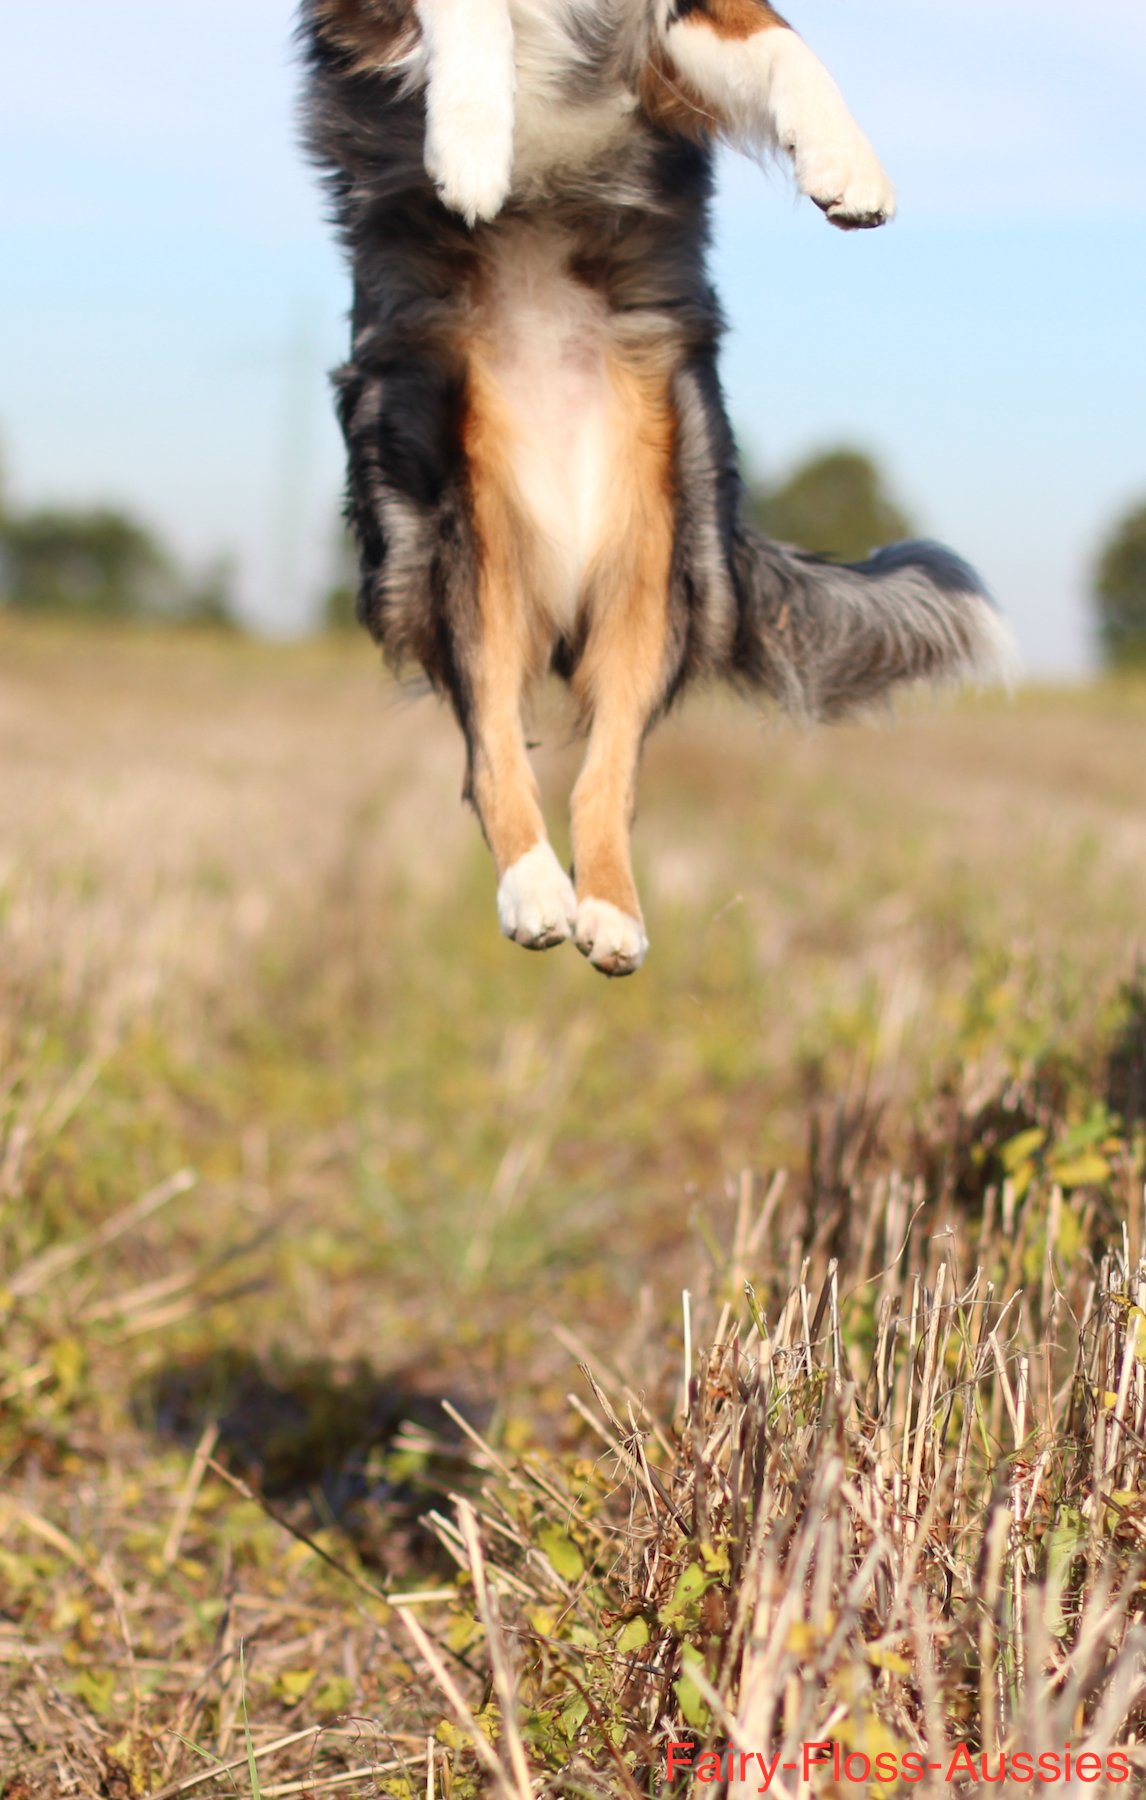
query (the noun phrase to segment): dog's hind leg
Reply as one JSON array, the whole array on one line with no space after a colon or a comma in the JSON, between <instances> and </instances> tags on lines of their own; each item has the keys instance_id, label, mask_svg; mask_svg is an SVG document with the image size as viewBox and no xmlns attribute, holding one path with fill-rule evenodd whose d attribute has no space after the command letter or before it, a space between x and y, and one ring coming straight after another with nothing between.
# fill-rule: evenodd
<instances>
[{"instance_id":1,"label":"dog's hind leg","mask_svg":"<svg viewBox=\"0 0 1146 1800\"><path fill-rule=\"evenodd\" d=\"M577 904L575 942L596 968L611 976L630 974L640 966L649 947L631 867L629 836L635 801L636 776L643 739L664 703L669 684L670 641L668 599L673 540L673 421L666 378L658 371L644 371L611 358L610 377L616 412L610 507L603 544L590 572L587 595L587 632L571 685L583 712L591 720L586 758L572 795L572 835Z\"/></svg>"},{"instance_id":2,"label":"dog's hind leg","mask_svg":"<svg viewBox=\"0 0 1146 1800\"><path fill-rule=\"evenodd\" d=\"M511 436L499 391L476 356L470 363L468 408L464 430L475 532L478 548L478 628L465 652L467 704L464 722L469 750L468 790L494 857L498 879L497 906L502 933L527 948L548 949L572 936L577 906L572 885L549 844L523 731L522 704L526 685L543 663L548 645L538 636L536 617L526 603L526 558L528 539L514 501L507 451Z\"/></svg>"}]
</instances>

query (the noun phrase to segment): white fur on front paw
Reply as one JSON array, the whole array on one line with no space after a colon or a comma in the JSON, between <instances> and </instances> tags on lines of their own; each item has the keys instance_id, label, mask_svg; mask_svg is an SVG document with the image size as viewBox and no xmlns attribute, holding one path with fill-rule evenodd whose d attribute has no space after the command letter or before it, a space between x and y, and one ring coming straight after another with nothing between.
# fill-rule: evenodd
<instances>
[{"instance_id":1,"label":"white fur on front paw","mask_svg":"<svg viewBox=\"0 0 1146 1800\"><path fill-rule=\"evenodd\" d=\"M819 143L811 154L796 157L797 174L802 189L823 210L830 221L843 229L860 229L883 225L894 217L896 209L895 190L866 138L856 130L850 141Z\"/></svg>"},{"instance_id":2,"label":"white fur on front paw","mask_svg":"<svg viewBox=\"0 0 1146 1800\"><path fill-rule=\"evenodd\" d=\"M777 30L774 34L777 49L771 91L773 122L777 141L791 154L800 188L841 228L861 228L883 224L895 216L896 193L872 146L851 115L833 79L799 37L791 31Z\"/></svg>"},{"instance_id":3,"label":"white fur on front paw","mask_svg":"<svg viewBox=\"0 0 1146 1800\"><path fill-rule=\"evenodd\" d=\"M513 167L513 129L512 106L506 115L494 106L483 105L476 95L471 105L453 107L444 118L439 107L428 114L424 162L445 206L462 215L471 226L480 220L491 220L498 215L509 193Z\"/></svg>"},{"instance_id":4,"label":"white fur on front paw","mask_svg":"<svg viewBox=\"0 0 1146 1800\"><path fill-rule=\"evenodd\" d=\"M528 948L538 950L548 949L568 939L573 933L577 911L577 904L573 886L549 844L542 841L517 860L502 876L497 893L498 916L503 935Z\"/></svg>"},{"instance_id":5,"label":"white fur on front paw","mask_svg":"<svg viewBox=\"0 0 1146 1800\"><path fill-rule=\"evenodd\" d=\"M577 906L575 937L577 947L595 967L611 977L630 974L640 967L648 950L648 940L640 921L623 912L610 902L590 896L581 900Z\"/></svg>"},{"instance_id":6,"label":"white fur on front paw","mask_svg":"<svg viewBox=\"0 0 1146 1800\"><path fill-rule=\"evenodd\" d=\"M471 223L495 218L508 196L513 175L516 70L513 32L507 0L417 0L427 55L425 166L444 203Z\"/></svg>"},{"instance_id":7,"label":"white fur on front paw","mask_svg":"<svg viewBox=\"0 0 1146 1800\"><path fill-rule=\"evenodd\" d=\"M725 135L748 149L767 144L790 153L801 188L839 225L846 228L884 223L895 214L895 193L870 144L850 114L835 81L802 39L788 26L767 26L743 38L727 38L688 17L667 27L664 38L671 58L688 84L704 98Z\"/></svg>"}]
</instances>

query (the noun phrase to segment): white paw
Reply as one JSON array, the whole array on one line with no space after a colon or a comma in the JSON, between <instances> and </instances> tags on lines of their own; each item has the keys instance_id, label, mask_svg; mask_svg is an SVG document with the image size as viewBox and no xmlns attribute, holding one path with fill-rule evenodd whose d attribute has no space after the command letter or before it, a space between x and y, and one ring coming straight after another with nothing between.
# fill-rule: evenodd
<instances>
[{"instance_id":1,"label":"white paw","mask_svg":"<svg viewBox=\"0 0 1146 1800\"><path fill-rule=\"evenodd\" d=\"M516 861L502 876L497 893L498 918L503 935L528 948L538 950L548 949L568 939L573 933L577 912L577 902L572 884L548 842L540 842Z\"/></svg>"},{"instance_id":2,"label":"white paw","mask_svg":"<svg viewBox=\"0 0 1146 1800\"><path fill-rule=\"evenodd\" d=\"M862 229L882 225L894 217L896 209L895 190L869 143L856 128L840 140L817 141L811 150L798 151L796 157L797 175L802 189L826 215L831 222L843 229Z\"/></svg>"},{"instance_id":3,"label":"white paw","mask_svg":"<svg viewBox=\"0 0 1146 1800\"><path fill-rule=\"evenodd\" d=\"M768 34L774 50L771 96L776 141L791 154L800 188L841 228L850 229L881 225L895 216L896 193L871 145L851 115L834 80L796 33L779 29Z\"/></svg>"},{"instance_id":4,"label":"white paw","mask_svg":"<svg viewBox=\"0 0 1146 1800\"><path fill-rule=\"evenodd\" d=\"M611 903L594 897L586 897L577 905L575 939L577 947L595 967L611 977L632 974L642 964L648 949L648 940L640 921L623 912Z\"/></svg>"},{"instance_id":5,"label":"white paw","mask_svg":"<svg viewBox=\"0 0 1146 1800\"><path fill-rule=\"evenodd\" d=\"M476 95L471 104L452 108L447 119L430 114L425 145L425 166L445 206L462 215L470 225L497 217L509 194L513 169L513 120L495 106L484 105Z\"/></svg>"}]
</instances>

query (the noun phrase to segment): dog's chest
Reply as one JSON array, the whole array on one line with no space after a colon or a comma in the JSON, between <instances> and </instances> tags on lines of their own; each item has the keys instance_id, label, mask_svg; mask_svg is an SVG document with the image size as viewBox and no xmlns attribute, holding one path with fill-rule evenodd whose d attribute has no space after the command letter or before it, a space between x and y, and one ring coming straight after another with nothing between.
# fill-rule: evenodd
<instances>
[{"instance_id":1,"label":"dog's chest","mask_svg":"<svg viewBox=\"0 0 1146 1800\"><path fill-rule=\"evenodd\" d=\"M515 39L517 74L514 182L520 190L559 171L576 169L596 161L628 136L636 110L635 79L644 0L509 0Z\"/></svg>"}]
</instances>

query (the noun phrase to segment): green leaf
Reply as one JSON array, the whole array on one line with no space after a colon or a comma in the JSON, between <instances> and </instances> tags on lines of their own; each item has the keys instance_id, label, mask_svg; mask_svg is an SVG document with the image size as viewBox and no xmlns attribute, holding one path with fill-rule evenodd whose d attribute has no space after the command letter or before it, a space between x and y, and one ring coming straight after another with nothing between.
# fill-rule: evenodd
<instances>
[{"instance_id":1,"label":"green leaf","mask_svg":"<svg viewBox=\"0 0 1146 1800\"><path fill-rule=\"evenodd\" d=\"M530 1710L522 1722L523 1735L528 1743L543 1756L563 1760L566 1749L566 1740L561 1721L555 1712L547 1707Z\"/></svg>"},{"instance_id":2,"label":"green leaf","mask_svg":"<svg viewBox=\"0 0 1146 1800\"><path fill-rule=\"evenodd\" d=\"M475 1721L488 1741L495 1742L499 1738L501 1731L501 1716L500 1707L497 1702L491 1701L481 1710L474 1715Z\"/></svg>"},{"instance_id":3,"label":"green leaf","mask_svg":"<svg viewBox=\"0 0 1146 1800\"><path fill-rule=\"evenodd\" d=\"M320 1715L329 1716L344 1712L352 1705L354 1691L353 1684L346 1677L333 1677L325 1682L314 1698L313 1704L315 1709Z\"/></svg>"},{"instance_id":4,"label":"green leaf","mask_svg":"<svg viewBox=\"0 0 1146 1800\"><path fill-rule=\"evenodd\" d=\"M302 1700L316 1679L317 1671L313 1668L282 1670L276 1684L276 1690L280 1697L292 1705Z\"/></svg>"},{"instance_id":5,"label":"green leaf","mask_svg":"<svg viewBox=\"0 0 1146 1800\"><path fill-rule=\"evenodd\" d=\"M49 1353L59 1398L64 1405L68 1404L76 1391L85 1369L85 1352L80 1342L71 1337L62 1337L53 1344Z\"/></svg>"},{"instance_id":6,"label":"green leaf","mask_svg":"<svg viewBox=\"0 0 1146 1800\"><path fill-rule=\"evenodd\" d=\"M746 1281L744 1285L744 1294L750 1316L760 1334L762 1340L767 1340L769 1335L766 1318L758 1300L754 1288L750 1282Z\"/></svg>"},{"instance_id":7,"label":"green leaf","mask_svg":"<svg viewBox=\"0 0 1146 1800\"><path fill-rule=\"evenodd\" d=\"M474 1615L463 1612L453 1619L445 1636L445 1642L450 1650L456 1653L464 1652L482 1633L482 1626Z\"/></svg>"},{"instance_id":8,"label":"green leaf","mask_svg":"<svg viewBox=\"0 0 1146 1800\"><path fill-rule=\"evenodd\" d=\"M723 1543L718 1549L708 1544L701 1544L698 1549L706 1572L711 1576L720 1576L730 1572L730 1562L727 1545Z\"/></svg>"},{"instance_id":9,"label":"green leaf","mask_svg":"<svg viewBox=\"0 0 1146 1800\"><path fill-rule=\"evenodd\" d=\"M560 1725L565 1738L571 1741L588 1715L589 1709L587 1700L582 1696L577 1696L560 1714Z\"/></svg>"},{"instance_id":10,"label":"green leaf","mask_svg":"<svg viewBox=\"0 0 1146 1800\"><path fill-rule=\"evenodd\" d=\"M1044 1615L1048 1630L1055 1636L1062 1636L1068 1629L1061 1602L1063 1590L1069 1578L1074 1560L1085 1550L1089 1531L1078 1508L1064 1507L1056 1524L1046 1538L1046 1590L1044 1602Z\"/></svg>"},{"instance_id":11,"label":"green leaf","mask_svg":"<svg viewBox=\"0 0 1146 1800\"><path fill-rule=\"evenodd\" d=\"M1056 1245L1056 1253L1064 1268L1069 1268L1079 1253L1082 1240L1082 1223L1070 1208L1064 1208L1061 1212Z\"/></svg>"},{"instance_id":12,"label":"green leaf","mask_svg":"<svg viewBox=\"0 0 1146 1800\"><path fill-rule=\"evenodd\" d=\"M689 1663L700 1665L702 1660L697 1652L689 1646L685 1646L682 1655L684 1666L683 1674L673 1685L681 1712L687 1723L697 1731L707 1730L710 1717L709 1708L688 1673Z\"/></svg>"},{"instance_id":13,"label":"green leaf","mask_svg":"<svg viewBox=\"0 0 1146 1800\"><path fill-rule=\"evenodd\" d=\"M1062 1518L1047 1537L1047 1581L1053 1582L1063 1576L1075 1558L1084 1551L1087 1540L1087 1530L1075 1508L1066 1508Z\"/></svg>"},{"instance_id":14,"label":"green leaf","mask_svg":"<svg viewBox=\"0 0 1146 1800\"><path fill-rule=\"evenodd\" d=\"M85 1704L90 1711L97 1716L105 1716L110 1709L115 1685L115 1675L112 1670L82 1670L68 1684L70 1691Z\"/></svg>"},{"instance_id":15,"label":"green leaf","mask_svg":"<svg viewBox=\"0 0 1146 1800\"><path fill-rule=\"evenodd\" d=\"M1033 1160L1027 1160L1019 1165L1011 1178L1016 1202L1020 1201L1025 1197L1031 1186L1036 1172L1036 1166Z\"/></svg>"},{"instance_id":16,"label":"green leaf","mask_svg":"<svg viewBox=\"0 0 1146 1800\"><path fill-rule=\"evenodd\" d=\"M1008 1174L1012 1174L1036 1151L1042 1147L1046 1140L1047 1132L1042 1128L1031 1128L1018 1134L1002 1146L1000 1154L1003 1165Z\"/></svg>"},{"instance_id":17,"label":"green leaf","mask_svg":"<svg viewBox=\"0 0 1146 1800\"><path fill-rule=\"evenodd\" d=\"M538 1535L538 1541L556 1573L567 1582L576 1582L584 1572L584 1561L576 1545L555 1526L547 1526Z\"/></svg>"},{"instance_id":18,"label":"green leaf","mask_svg":"<svg viewBox=\"0 0 1146 1800\"><path fill-rule=\"evenodd\" d=\"M648 1645L650 1637L649 1626L643 1617L637 1616L627 1623L617 1639L616 1650L622 1653L639 1651Z\"/></svg>"},{"instance_id":19,"label":"green leaf","mask_svg":"<svg viewBox=\"0 0 1146 1800\"><path fill-rule=\"evenodd\" d=\"M865 1649L865 1657L873 1666L903 1675L911 1675L913 1665L901 1655L889 1649L874 1645Z\"/></svg>"},{"instance_id":20,"label":"green leaf","mask_svg":"<svg viewBox=\"0 0 1146 1800\"><path fill-rule=\"evenodd\" d=\"M1097 1101L1086 1118L1070 1127L1063 1133L1055 1152L1064 1158L1101 1143L1110 1136L1112 1127L1111 1117L1102 1103Z\"/></svg>"},{"instance_id":21,"label":"green leaf","mask_svg":"<svg viewBox=\"0 0 1146 1800\"><path fill-rule=\"evenodd\" d=\"M695 1608L712 1582L712 1578L707 1575L698 1564L692 1563L684 1570L678 1579L671 1599L660 1608L658 1615L660 1622L679 1631L686 1623L691 1608Z\"/></svg>"},{"instance_id":22,"label":"green leaf","mask_svg":"<svg viewBox=\"0 0 1146 1800\"><path fill-rule=\"evenodd\" d=\"M1110 1166L1106 1158L1095 1152L1087 1152L1063 1163L1055 1162L1050 1165L1051 1178L1065 1188L1101 1184L1110 1177Z\"/></svg>"}]
</instances>

